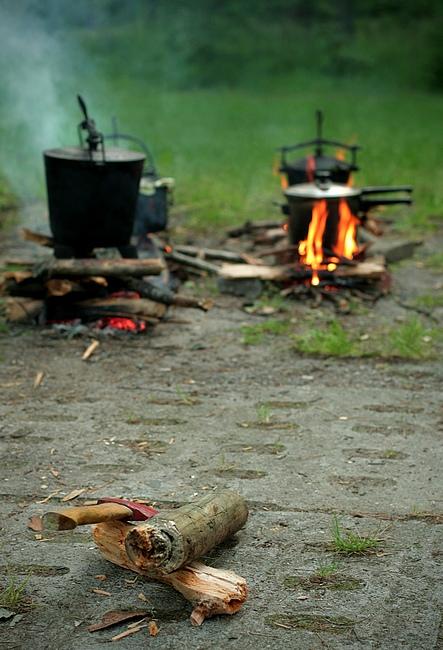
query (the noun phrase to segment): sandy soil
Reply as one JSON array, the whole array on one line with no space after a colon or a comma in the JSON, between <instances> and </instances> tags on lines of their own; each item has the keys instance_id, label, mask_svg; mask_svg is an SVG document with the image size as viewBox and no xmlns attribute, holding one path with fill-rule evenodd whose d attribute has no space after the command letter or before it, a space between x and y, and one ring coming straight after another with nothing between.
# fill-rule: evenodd
<instances>
[{"instance_id":1,"label":"sandy soil","mask_svg":"<svg viewBox=\"0 0 443 650\"><path fill-rule=\"evenodd\" d=\"M219 295L212 312L169 311L187 323L159 325L151 334L124 338L104 338L90 362L80 360L91 337L67 339L34 327L14 328L0 339L1 425L1 581L28 579L18 617L1 620L0 648L85 649L100 647L125 627L90 633L85 628L111 609L151 608L160 630L156 639L147 639L146 629L119 642L121 648L144 648L148 642L159 648L283 648L427 649L443 647L439 608L439 566L441 562L441 461L438 454L443 422L441 407L442 364L439 358L419 362L378 359L320 359L300 355L291 349L286 336L267 337L259 346L244 346L240 326L262 322L263 317L244 312L240 299ZM247 498L251 516L244 530L205 560L219 567L229 568L248 578L250 597L239 615L209 620L197 629L189 624L190 605L169 588L136 577L105 562L94 547L88 528L65 533L39 534L25 528L28 517L58 506L60 499L74 489L86 488L73 504L105 495L143 497L164 505L188 501L222 485L237 490ZM381 320L397 322L411 314L398 304L441 284L441 277L410 260L394 270L394 293L365 314L350 315L347 322L370 328ZM334 513L344 529L381 539L379 548L369 555L339 556L329 548ZM308 578L322 566L337 563L339 580L312 581ZM289 315L297 324L313 314L309 306L291 303ZM3 241L3 254L13 255L23 250L13 235ZM425 253L437 249L438 237L425 244ZM37 372L45 373L41 386L32 387ZM441 309L434 309L432 325L442 321ZM264 422L259 406L269 404ZM320 320L329 307L315 311ZM110 593L109 597L94 592L95 587Z\"/></svg>"}]
</instances>

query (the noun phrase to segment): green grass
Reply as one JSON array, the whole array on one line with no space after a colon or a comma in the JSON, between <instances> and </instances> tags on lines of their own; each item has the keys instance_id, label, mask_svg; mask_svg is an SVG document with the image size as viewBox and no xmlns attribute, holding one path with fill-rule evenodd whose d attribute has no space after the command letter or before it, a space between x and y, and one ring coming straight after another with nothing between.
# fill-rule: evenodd
<instances>
[{"instance_id":1,"label":"green grass","mask_svg":"<svg viewBox=\"0 0 443 650\"><path fill-rule=\"evenodd\" d=\"M257 420L260 422L265 423L269 423L271 418L272 413L270 407L266 404L260 404L257 409Z\"/></svg>"},{"instance_id":2,"label":"green grass","mask_svg":"<svg viewBox=\"0 0 443 650\"><path fill-rule=\"evenodd\" d=\"M362 554L371 552L380 547L380 540L377 538L369 536L361 536L350 531L344 531L341 527L339 522L337 516L334 516L332 524L332 537L331 546L334 551L338 553L350 555L357 554Z\"/></svg>"},{"instance_id":3,"label":"green grass","mask_svg":"<svg viewBox=\"0 0 443 650\"><path fill-rule=\"evenodd\" d=\"M264 342L265 338L270 335L275 336L285 335L289 332L290 325L289 321L285 320L269 319L263 322L253 325L246 325L241 328L242 342L245 345L258 345Z\"/></svg>"},{"instance_id":4,"label":"green grass","mask_svg":"<svg viewBox=\"0 0 443 650\"><path fill-rule=\"evenodd\" d=\"M356 352L356 347L354 342L338 320L333 320L326 329L322 329L313 327L306 332L295 337L295 348L300 351L307 354L330 356L350 356Z\"/></svg>"},{"instance_id":5,"label":"green grass","mask_svg":"<svg viewBox=\"0 0 443 650\"><path fill-rule=\"evenodd\" d=\"M387 340L386 353L391 356L397 356L402 358L415 359L420 359L428 357L434 351L432 344L435 334L432 330L428 328L416 317L412 317L402 324L397 327L391 329L387 336Z\"/></svg>"},{"instance_id":6,"label":"green grass","mask_svg":"<svg viewBox=\"0 0 443 650\"><path fill-rule=\"evenodd\" d=\"M415 299L415 306L427 308L432 310L433 308L443 307L443 293L435 291L436 292L432 293L423 294L419 296Z\"/></svg>"},{"instance_id":7,"label":"green grass","mask_svg":"<svg viewBox=\"0 0 443 650\"><path fill-rule=\"evenodd\" d=\"M324 564L320 564L315 571L314 575L320 578L326 578L331 576L337 573L339 569L339 563L335 562Z\"/></svg>"},{"instance_id":8,"label":"green grass","mask_svg":"<svg viewBox=\"0 0 443 650\"><path fill-rule=\"evenodd\" d=\"M429 268L436 271L443 271L443 253L436 253L429 256L424 259L424 265Z\"/></svg>"},{"instance_id":9,"label":"green grass","mask_svg":"<svg viewBox=\"0 0 443 650\"><path fill-rule=\"evenodd\" d=\"M30 575L26 576L23 580L18 580L14 574L10 573L6 585L0 592L0 606L13 610L17 609L23 602L25 598L25 590L30 578Z\"/></svg>"}]
</instances>

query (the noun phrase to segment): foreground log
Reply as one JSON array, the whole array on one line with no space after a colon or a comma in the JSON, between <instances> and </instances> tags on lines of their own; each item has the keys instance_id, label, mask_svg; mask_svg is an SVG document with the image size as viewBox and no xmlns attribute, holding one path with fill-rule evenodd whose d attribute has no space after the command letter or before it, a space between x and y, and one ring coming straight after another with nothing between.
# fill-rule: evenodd
<instances>
[{"instance_id":1,"label":"foreground log","mask_svg":"<svg viewBox=\"0 0 443 650\"><path fill-rule=\"evenodd\" d=\"M114 564L147 577L170 585L180 593L193 604L194 608L191 614L191 624L200 626L206 618L221 614L234 614L239 611L246 599L248 591L245 579L232 572L209 567L199 562L194 562L174 572L167 574L147 572L135 565L129 558L126 551L125 540L127 536L135 526L119 521L99 524L93 527L93 538L104 558Z\"/></svg>"},{"instance_id":2,"label":"foreground log","mask_svg":"<svg viewBox=\"0 0 443 650\"><path fill-rule=\"evenodd\" d=\"M146 571L158 571L169 573L200 557L239 530L247 522L248 510L244 499L234 491L224 490L207 496L197 501L173 510L162 511L153 518L134 527L127 537L125 543L128 556L135 565Z\"/></svg>"},{"instance_id":3,"label":"foreground log","mask_svg":"<svg viewBox=\"0 0 443 650\"><path fill-rule=\"evenodd\" d=\"M64 277L92 276L111 277L141 277L147 275L159 275L166 267L160 259L129 259L125 258L109 259L61 259L51 258L40 263L34 267L33 272L35 276L43 275L49 277L59 276Z\"/></svg>"}]
</instances>

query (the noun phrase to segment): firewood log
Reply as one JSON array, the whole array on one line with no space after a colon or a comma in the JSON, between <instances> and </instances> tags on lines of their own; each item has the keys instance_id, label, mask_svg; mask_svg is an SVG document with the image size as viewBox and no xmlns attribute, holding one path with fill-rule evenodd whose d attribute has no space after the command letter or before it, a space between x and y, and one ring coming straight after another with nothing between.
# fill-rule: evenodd
<instances>
[{"instance_id":1,"label":"firewood log","mask_svg":"<svg viewBox=\"0 0 443 650\"><path fill-rule=\"evenodd\" d=\"M126 551L125 542L126 535L136 526L120 521L114 521L94 525L93 530L93 538L104 558L112 563L135 572L148 578L168 584L181 593L185 599L190 601L194 607L190 618L192 625L201 625L205 619L219 614L234 614L239 611L247 597L248 591L245 579L230 571L213 568L195 561L184 567L169 574L148 572L136 566L129 558Z\"/></svg>"},{"instance_id":2,"label":"firewood log","mask_svg":"<svg viewBox=\"0 0 443 650\"><path fill-rule=\"evenodd\" d=\"M128 534L125 544L128 556L133 563L147 571L160 571L169 573L200 557L238 531L246 522L248 515L246 503L240 495L230 490L222 490L176 509L161 511L153 518L139 524Z\"/></svg>"},{"instance_id":3,"label":"firewood log","mask_svg":"<svg viewBox=\"0 0 443 650\"><path fill-rule=\"evenodd\" d=\"M35 276L60 277L97 276L111 277L116 276L129 277L133 276L140 277L147 275L158 275L166 268L160 259L129 259L125 258L109 259L58 259L54 258L43 261L34 267L33 272Z\"/></svg>"},{"instance_id":4,"label":"firewood log","mask_svg":"<svg viewBox=\"0 0 443 650\"><path fill-rule=\"evenodd\" d=\"M10 322L24 322L36 319L44 311L44 302L41 300L36 300L31 298L19 297L11 298L6 298L6 320Z\"/></svg>"}]
</instances>

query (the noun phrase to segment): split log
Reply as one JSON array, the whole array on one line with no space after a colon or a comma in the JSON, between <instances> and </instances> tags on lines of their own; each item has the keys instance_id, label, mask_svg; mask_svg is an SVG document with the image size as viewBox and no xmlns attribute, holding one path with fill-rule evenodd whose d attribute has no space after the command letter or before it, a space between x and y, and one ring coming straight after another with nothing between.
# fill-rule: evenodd
<instances>
[{"instance_id":1,"label":"split log","mask_svg":"<svg viewBox=\"0 0 443 650\"><path fill-rule=\"evenodd\" d=\"M347 278L359 278L373 280L381 279L386 272L386 268L384 262L379 258L373 260L361 262L353 266L339 266L334 272L335 277Z\"/></svg>"},{"instance_id":2,"label":"split log","mask_svg":"<svg viewBox=\"0 0 443 650\"><path fill-rule=\"evenodd\" d=\"M61 297L73 292L73 291L77 292L82 291L81 285L67 279L59 278L53 278L45 283L46 288L48 297Z\"/></svg>"},{"instance_id":3,"label":"split log","mask_svg":"<svg viewBox=\"0 0 443 650\"><path fill-rule=\"evenodd\" d=\"M139 293L142 298L147 298L168 305L173 305L181 307L196 308L206 311L212 308L214 303L211 299L198 299L193 297L189 297L174 293L167 287L152 283L136 278L131 278L124 281L126 288Z\"/></svg>"},{"instance_id":4,"label":"split log","mask_svg":"<svg viewBox=\"0 0 443 650\"><path fill-rule=\"evenodd\" d=\"M207 618L221 614L233 614L239 611L246 599L248 591L245 579L232 572L209 567L199 562L194 562L178 570L168 574L146 572L134 564L129 558L126 551L125 542L126 537L135 526L121 521L115 521L100 524L93 526L93 538L104 558L114 564L147 577L170 585L180 593L193 604L194 608L191 615L191 624L200 625Z\"/></svg>"},{"instance_id":5,"label":"split log","mask_svg":"<svg viewBox=\"0 0 443 650\"><path fill-rule=\"evenodd\" d=\"M31 298L15 297L15 298L6 298L6 320L10 322L17 322L15 323L30 321L35 319L43 313L44 308L44 304L43 300L35 300Z\"/></svg>"},{"instance_id":6,"label":"split log","mask_svg":"<svg viewBox=\"0 0 443 650\"><path fill-rule=\"evenodd\" d=\"M144 316L157 318L161 318L166 314L167 307L163 304L147 299L111 298L96 298L80 301L75 303L75 309L78 309L80 316L84 310L91 311L105 315L114 315L124 313L127 317L136 316Z\"/></svg>"},{"instance_id":7,"label":"split log","mask_svg":"<svg viewBox=\"0 0 443 650\"><path fill-rule=\"evenodd\" d=\"M244 499L234 491L222 490L194 502L173 510L162 511L154 517L134 527L127 536L125 543L128 556L135 565L146 571L159 571L169 573L200 557L239 530L247 522L248 510Z\"/></svg>"},{"instance_id":8,"label":"split log","mask_svg":"<svg viewBox=\"0 0 443 650\"><path fill-rule=\"evenodd\" d=\"M61 259L51 258L40 263L34 267L33 272L36 276L42 275L50 277L60 276L65 277L93 276L116 277L114 276L129 277L141 277L147 275L158 275L164 270L165 266L160 259L129 259L125 258L109 259Z\"/></svg>"},{"instance_id":9,"label":"split log","mask_svg":"<svg viewBox=\"0 0 443 650\"><path fill-rule=\"evenodd\" d=\"M186 267L196 268L196 269L210 273L218 274L220 267L214 264L208 262L199 258L186 255L177 252L173 251L164 253L164 257L168 260L172 261L179 265L182 265Z\"/></svg>"},{"instance_id":10,"label":"split log","mask_svg":"<svg viewBox=\"0 0 443 650\"><path fill-rule=\"evenodd\" d=\"M281 281L290 279L293 272L293 265L277 266L254 265L234 264L223 264L220 271L220 276L225 279L232 280L256 279L274 281Z\"/></svg>"}]
</instances>

